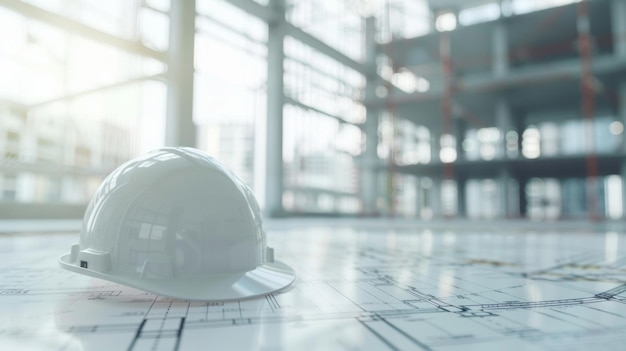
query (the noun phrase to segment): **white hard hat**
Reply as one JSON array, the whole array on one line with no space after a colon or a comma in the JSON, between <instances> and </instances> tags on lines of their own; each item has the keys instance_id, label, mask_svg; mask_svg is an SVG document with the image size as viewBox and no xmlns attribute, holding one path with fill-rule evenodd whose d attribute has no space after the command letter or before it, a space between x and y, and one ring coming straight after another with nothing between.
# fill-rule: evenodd
<instances>
[{"instance_id":1,"label":"white hard hat","mask_svg":"<svg viewBox=\"0 0 626 351\"><path fill-rule=\"evenodd\" d=\"M130 161L120 166L105 179L90 202L84 217L79 243L71 246L71 252L60 257L59 262L63 268L83 274L116 282L168 297L196 300L229 300L263 295L285 287L293 282L295 275L291 268L273 258L273 250L266 246L266 237L258 205L250 189L218 161L198 150L190 148L162 148Z\"/></svg>"}]
</instances>

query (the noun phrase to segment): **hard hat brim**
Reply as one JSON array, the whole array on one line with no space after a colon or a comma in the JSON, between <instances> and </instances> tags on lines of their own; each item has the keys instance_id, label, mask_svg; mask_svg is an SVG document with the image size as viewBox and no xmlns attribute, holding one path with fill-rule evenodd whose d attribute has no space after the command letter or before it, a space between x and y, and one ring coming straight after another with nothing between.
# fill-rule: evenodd
<instances>
[{"instance_id":1,"label":"hard hat brim","mask_svg":"<svg viewBox=\"0 0 626 351\"><path fill-rule=\"evenodd\" d=\"M178 299L208 301L217 301L234 300L255 297L271 293L289 286L295 279L295 272L287 265L279 261L264 264L253 270L247 272L212 276L200 278L173 278L163 279L143 278L127 275L109 275L86 268L81 267L71 262L71 253L59 257L59 262L62 268L75 272L94 277L118 283L150 292L159 295Z\"/></svg>"}]
</instances>

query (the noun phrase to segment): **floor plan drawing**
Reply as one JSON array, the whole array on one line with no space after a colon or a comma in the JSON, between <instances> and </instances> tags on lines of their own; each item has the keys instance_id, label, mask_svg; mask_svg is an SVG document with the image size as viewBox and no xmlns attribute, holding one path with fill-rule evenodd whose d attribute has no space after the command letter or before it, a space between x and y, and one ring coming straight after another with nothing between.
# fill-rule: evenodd
<instances>
[{"instance_id":1,"label":"floor plan drawing","mask_svg":"<svg viewBox=\"0 0 626 351\"><path fill-rule=\"evenodd\" d=\"M223 302L200 302L169 299L109 282L72 273L59 268L56 260L78 239L78 234L9 235L0 238L0 254L4 259L0 267L0 349L65 350L194 350L202 347L232 350L468 350L532 350L622 350L626 342L626 235L609 231L498 232L498 227L477 230L408 228L376 229L313 226L302 228L273 229L268 232L268 242L297 273L297 281L284 291L253 299Z\"/></svg>"}]
</instances>

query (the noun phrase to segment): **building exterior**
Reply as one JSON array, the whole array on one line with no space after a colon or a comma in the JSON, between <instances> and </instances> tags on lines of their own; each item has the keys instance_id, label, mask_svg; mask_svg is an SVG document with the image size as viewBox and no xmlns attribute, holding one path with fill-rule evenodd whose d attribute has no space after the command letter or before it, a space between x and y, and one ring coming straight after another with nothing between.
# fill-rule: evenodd
<instances>
[{"instance_id":1,"label":"building exterior","mask_svg":"<svg viewBox=\"0 0 626 351\"><path fill-rule=\"evenodd\" d=\"M1 164L2 175L0 182L2 201L10 204L29 203L86 204L102 179L119 165L137 154L136 146L133 142L136 138L136 131L103 121L83 120L48 115L40 116L35 114L27 116L6 110L1 115L0 122L4 137L0 139L0 152L4 157Z\"/></svg>"},{"instance_id":2,"label":"building exterior","mask_svg":"<svg viewBox=\"0 0 626 351\"><path fill-rule=\"evenodd\" d=\"M254 158L255 154L254 149L255 142L254 128L253 124L246 122L234 122L225 121L221 122L208 122L199 127L199 142L205 145L198 146L212 156L224 163L227 167L247 184L252 187L254 183L253 172L254 174Z\"/></svg>"},{"instance_id":3,"label":"building exterior","mask_svg":"<svg viewBox=\"0 0 626 351\"><path fill-rule=\"evenodd\" d=\"M584 215L600 218L620 218L625 201L623 181L626 170L623 130L626 114L625 75L626 71L625 36L626 7L623 1L596 0L578 2L522 14L499 12L490 19L466 25L458 24L468 13L479 7L459 1L431 2L437 30L415 38L396 39L384 44L375 44L377 55L384 55L393 65L395 74L406 72L429 82L429 90L406 92L376 77L367 84L388 87L388 92L367 98L368 117L392 112L396 123L411 123L429 129L433 153L431 162L394 163L391 169L388 162L379 164L379 172L391 171L420 178L427 177L432 181L434 216L448 216L440 205L451 195L459 205L453 215L485 218L502 217L528 217L540 219L576 218ZM454 183L456 194L445 191L441 186L445 181ZM396 153L404 154L411 151L401 144ZM449 18L452 24L447 27L441 23Z\"/></svg>"},{"instance_id":4,"label":"building exterior","mask_svg":"<svg viewBox=\"0 0 626 351\"><path fill-rule=\"evenodd\" d=\"M134 1L114 0L95 4L64 0L51 3L7 0L0 5L0 109L0 214L40 215L32 204L49 204L48 210L70 205L83 206L102 177L121 162L141 152L164 145L200 147L219 158L255 189L267 216L315 214L372 216L564 219L568 218L620 218L626 214L626 174L624 126L626 119L626 2L619 0L383 0L341 1L295 0Z\"/></svg>"}]
</instances>

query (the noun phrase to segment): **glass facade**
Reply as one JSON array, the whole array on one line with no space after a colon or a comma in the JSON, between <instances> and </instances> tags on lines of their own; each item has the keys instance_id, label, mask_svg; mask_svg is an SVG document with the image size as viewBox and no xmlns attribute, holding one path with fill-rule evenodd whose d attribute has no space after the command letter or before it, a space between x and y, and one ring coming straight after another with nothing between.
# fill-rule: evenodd
<instances>
[{"instance_id":1,"label":"glass facade","mask_svg":"<svg viewBox=\"0 0 626 351\"><path fill-rule=\"evenodd\" d=\"M85 204L101 179L119 164L142 151L162 143L160 133L163 127L165 85L161 78L166 69L165 64L154 57L167 46L167 16L152 8L149 2L110 1L105 3L94 1L33 1L14 7L0 8L0 74L3 78L0 84L0 103L1 201L11 203ZM122 47L122 43L136 43L137 51ZM144 50L155 55L142 55L137 52Z\"/></svg>"}]
</instances>

